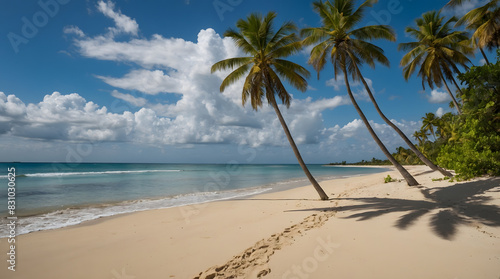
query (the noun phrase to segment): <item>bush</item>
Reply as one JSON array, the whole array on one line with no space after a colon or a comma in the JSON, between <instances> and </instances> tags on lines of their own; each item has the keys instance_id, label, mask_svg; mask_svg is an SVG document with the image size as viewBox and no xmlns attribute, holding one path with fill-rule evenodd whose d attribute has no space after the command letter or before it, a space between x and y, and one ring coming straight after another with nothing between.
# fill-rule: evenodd
<instances>
[{"instance_id":1,"label":"bush","mask_svg":"<svg viewBox=\"0 0 500 279\"><path fill-rule=\"evenodd\" d=\"M394 182L397 180L394 180L389 174L388 176L384 178L384 183L387 183Z\"/></svg>"}]
</instances>

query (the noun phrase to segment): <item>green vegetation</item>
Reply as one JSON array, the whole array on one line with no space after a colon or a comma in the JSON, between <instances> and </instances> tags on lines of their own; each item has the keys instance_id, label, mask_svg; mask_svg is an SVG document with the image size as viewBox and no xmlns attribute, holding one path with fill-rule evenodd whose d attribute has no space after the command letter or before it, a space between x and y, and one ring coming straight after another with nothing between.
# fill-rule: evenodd
<instances>
[{"instance_id":1,"label":"green vegetation","mask_svg":"<svg viewBox=\"0 0 500 279\"><path fill-rule=\"evenodd\" d=\"M458 65L466 68L470 60L466 57L474 52L468 40L467 33L459 31L453 31L450 25L458 20L454 17L446 21L444 16L441 16L440 12L431 11L423 14L421 18L416 19L417 28L407 27L405 31L412 37L418 41L399 44L399 49L409 51L401 60L401 66L404 66L403 73L404 77L407 81L417 68L420 68L417 75L422 78L422 85L425 90L425 82L433 89L435 85L440 87L444 84L459 114L461 114L461 108L450 89L446 81L452 81L460 92L460 89L453 75L460 72Z\"/></svg>"},{"instance_id":2,"label":"green vegetation","mask_svg":"<svg viewBox=\"0 0 500 279\"><path fill-rule=\"evenodd\" d=\"M445 177L441 178L436 178L438 179L434 178L433 177L432 181L439 181L448 180L451 178L449 177Z\"/></svg>"},{"instance_id":3,"label":"green vegetation","mask_svg":"<svg viewBox=\"0 0 500 279\"><path fill-rule=\"evenodd\" d=\"M443 167L455 170L459 175L460 180L482 175L500 175L500 50L497 50L497 60L495 64L473 67L466 72L457 76L465 87L461 96L463 115L455 115L448 113L440 117L430 114L423 118L423 125L420 131L414 134L419 142L419 149L429 158L436 161ZM428 134L434 134L433 138L429 139Z\"/></svg>"},{"instance_id":4,"label":"green vegetation","mask_svg":"<svg viewBox=\"0 0 500 279\"><path fill-rule=\"evenodd\" d=\"M388 176L384 178L384 183L396 182L398 180L393 179L390 175L386 175Z\"/></svg>"},{"instance_id":5,"label":"green vegetation","mask_svg":"<svg viewBox=\"0 0 500 279\"><path fill-rule=\"evenodd\" d=\"M348 163L345 161L340 162L342 163L331 163L328 165L368 165L366 166L372 165L376 166L385 165L392 165L392 163L388 160L382 160L374 158L372 158L371 161L367 161L363 160L359 162L353 163Z\"/></svg>"}]
</instances>

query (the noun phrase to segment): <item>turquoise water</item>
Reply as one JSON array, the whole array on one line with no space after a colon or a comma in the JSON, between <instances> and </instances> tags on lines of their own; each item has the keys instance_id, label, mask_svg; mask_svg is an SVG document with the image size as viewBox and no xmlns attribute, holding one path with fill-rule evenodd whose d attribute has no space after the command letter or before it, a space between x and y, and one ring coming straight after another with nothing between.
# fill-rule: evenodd
<instances>
[{"instance_id":1,"label":"turquoise water","mask_svg":"<svg viewBox=\"0 0 500 279\"><path fill-rule=\"evenodd\" d=\"M5 223L7 214L7 200L8 168L15 167L16 177L16 215L19 219L17 234L40 230L58 228L101 217L136 211L172 207L247 196L273 190L280 190L292 187L307 185L308 181L299 165L247 165L225 164L71 164L46 163L0 163L0 179L5 185L0 193L0 216ZM309 165L310 171L319 181L336 178L381 172L385 169L350 167L337 167L317 165ZM0 237L7 235L5 225L0 230Z\"/></svg>"}]
</instances>

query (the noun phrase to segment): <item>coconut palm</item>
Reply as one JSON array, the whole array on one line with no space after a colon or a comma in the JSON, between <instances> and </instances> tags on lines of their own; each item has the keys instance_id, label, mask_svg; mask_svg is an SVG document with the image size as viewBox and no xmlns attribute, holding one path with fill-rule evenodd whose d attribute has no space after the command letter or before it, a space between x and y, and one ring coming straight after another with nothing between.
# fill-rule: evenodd
<instances>
[{"instance_id":1,"label":"coconut palm","mask_svg":"<svg viewBox=\"0 0 500 279\"><path fill-rule=\"evenodd\" d=\"M358 65L354 64L354 67L356 72L363 84L369 97L371 100L377 112L387 125L389 125L405 142L413 153L425 164L433 170L439 171L444 175L450 177L454 175L446 170L438 166L431 161L424 155L418 149L411 141L401 130L397 125L387 118L380 108L376 100L373 95L370 87L367 83L360 71ZM382 53L379 55L384 56L384 54Z\"/></svg>"},{"instance_id":2,"label":"coconut palm","mask_svg":"<svg viewBox=\"0 0 500 279\"><path fill-rule=\"evenodd\" d=\"M467 29L473 31L472 37L471 39L475 47L477 47L481 52L487 63L490 64L488 59L484 52L484 48L486 47L490 49L500 46L500 0L492 0L483 6L473 9L463 16L457 23L457 25L465 24ZM446 5L451 7L461 5L465 2L470 2L470 0L452 0Z\"/></svg>"},{"instance_id":3,"label":"coconut palm","mask_svg":"<svg viewBox=\"0 0 500 279\"><path fill-rule=\"evenodd\" d=\"M416 20L417 28L407 27L406 32L419 41L399 44L399 50L410 51L401 59L401 64L404 68L403 71L404 77L407 81L419 66L420 68L418 74L422 79L422 85L425 90L425 82L433 89L435 84L440 87L444 84L459 114L462 114L461 109L458 103L450 89L446 80L452 81L460 93L461 91L453 75L459 73L458 65L468 69L467 63L471 63L466 55L472 54L473 50L468 41L467 33L460 31L453 31L449 25L458 20L454 17L444 22L445 18L440 15L440 12L432 11L423 14L422 17Z\"/></svg>"},{"instance_id":4,"label":"coconut palm","mask_svg":"<svg viewBox=\"0 0 500 279\"><path fill-rule=\"evenodd\" d=\"M242 100L243 106L249 99L253 109L257 111L262 106L264 96L274 109L300 165L322 200L328 200L327 195L309 171L302 158L278 106L275 95L279 98L286 107L290 107L291 97L280 80L283 79L299 90L304 91L308 88L306 79L310 74L305 68L295 63L282 59L299 52L303 48L300 39L295 34L296 26L290 22L284 23L276 32L273 27L273 22L276 17L276 13L270 12L264 17L258 14L251 14L246 20L240 19L236 26L240 30L228 29L223 36L232 38L238 47L249 56L226 59L214 64L211 69L212 73L219 70L234 69L222 82L220 89L221 93L229 86L246 75L242 93Z\"/></svg>"},{"instance_id":5,"label":"coconut palm","mask_svg":"<svg viewBox=\"0 0 500 279\"><path fill-rule=\"evenodd\" d=\"M372 67L378 62L384 65L389 65L389 61L384 55L382 49L368 42L373 39L386 39L391 41L395 40L394 32L390 27L381 25L356 27L363 19L364 12L376 3L376 0L367 0L355 9L353 0L338 0L334 1L317 1L313 3L314 10L318 13L321 18L323 26L316 28L307 28L302 30L302 35L306 37L303 42L306 46L316 44L311 51L309 62L319 74L329 59L334 67L334 75L336 79L339 72L343 73L348 94L357 112L375 141L386 156L411 186L419 184L401 164L396 161L375 133L356 101L352 93L349 82L349 74L354 81L361 80L367 86L358 67L365 63Z\"/></svg>"},{"instance_id":6,"label":"coconut palm","mask_svg":"<svg viewBox=\"0 0 500 279\"><path fill-rule=\"evenodd\" d=\"M435 141L436 139L436 135L435 130L434 128L438 126L438 124L439 118L436 117L434 113L426 113L424 118L423 116L422 119L422 125L423 123L422 129L423 131L427 131L431 133L433 136Z\"/></svg>"},{"instance_id":7,"label":"coconut palm","mask_svg":"<svg viewBox=\"0 0 500 279\"><path fill-rule=\"evenodd\" d=\"M419 142L419 146L421 146L427 141L429 133L425 130L420 129L422 130L419 131L415 131L413 135L414 138Z\"/></svg>"}]
</instances>

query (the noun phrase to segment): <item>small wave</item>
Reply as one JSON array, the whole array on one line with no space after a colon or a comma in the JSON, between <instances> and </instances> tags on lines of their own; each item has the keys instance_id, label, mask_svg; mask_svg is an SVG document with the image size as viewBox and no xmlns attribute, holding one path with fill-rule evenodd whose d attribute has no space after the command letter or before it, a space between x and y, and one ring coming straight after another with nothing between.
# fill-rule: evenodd
<instances>
[{"instance_id":1,"label":"small wave","mask_svg":"<svg viewBox=\"0 0 500 279\"><path fill-rule=\"evenodd\" d=\"M85 172L69 172L47 173L41 173L23 174L15 176L17 177L54 177L75 176L90 176L95 175L118 174L127 174L150 173L173 172L180 172L183 170L134 170L132 171L107 171ZM0 178L5 178L8 176L0 176Z\"/></svg>"},{"instance_id":2,"label":"small wave","mask_svg":"<svg viewBox=\"0 0 500 279\"><path fill-rule=\"evenodd\" d=\"M113 205L104 205L82 208L71 208L33 216L19 217L17 221L17 235L25 234L36 231L56 229L79 224L83 222L120 214L150 210L184 206L231 199L260 194L272 189L270 188L252 188L254 189L237 190L218 192L208 192L187 194L161 199L131 201ZM0 238L8 236L7 226L2 225L0 228ZM4 217L0 223L7 222Z\"/></svg>"}]
</instances>

